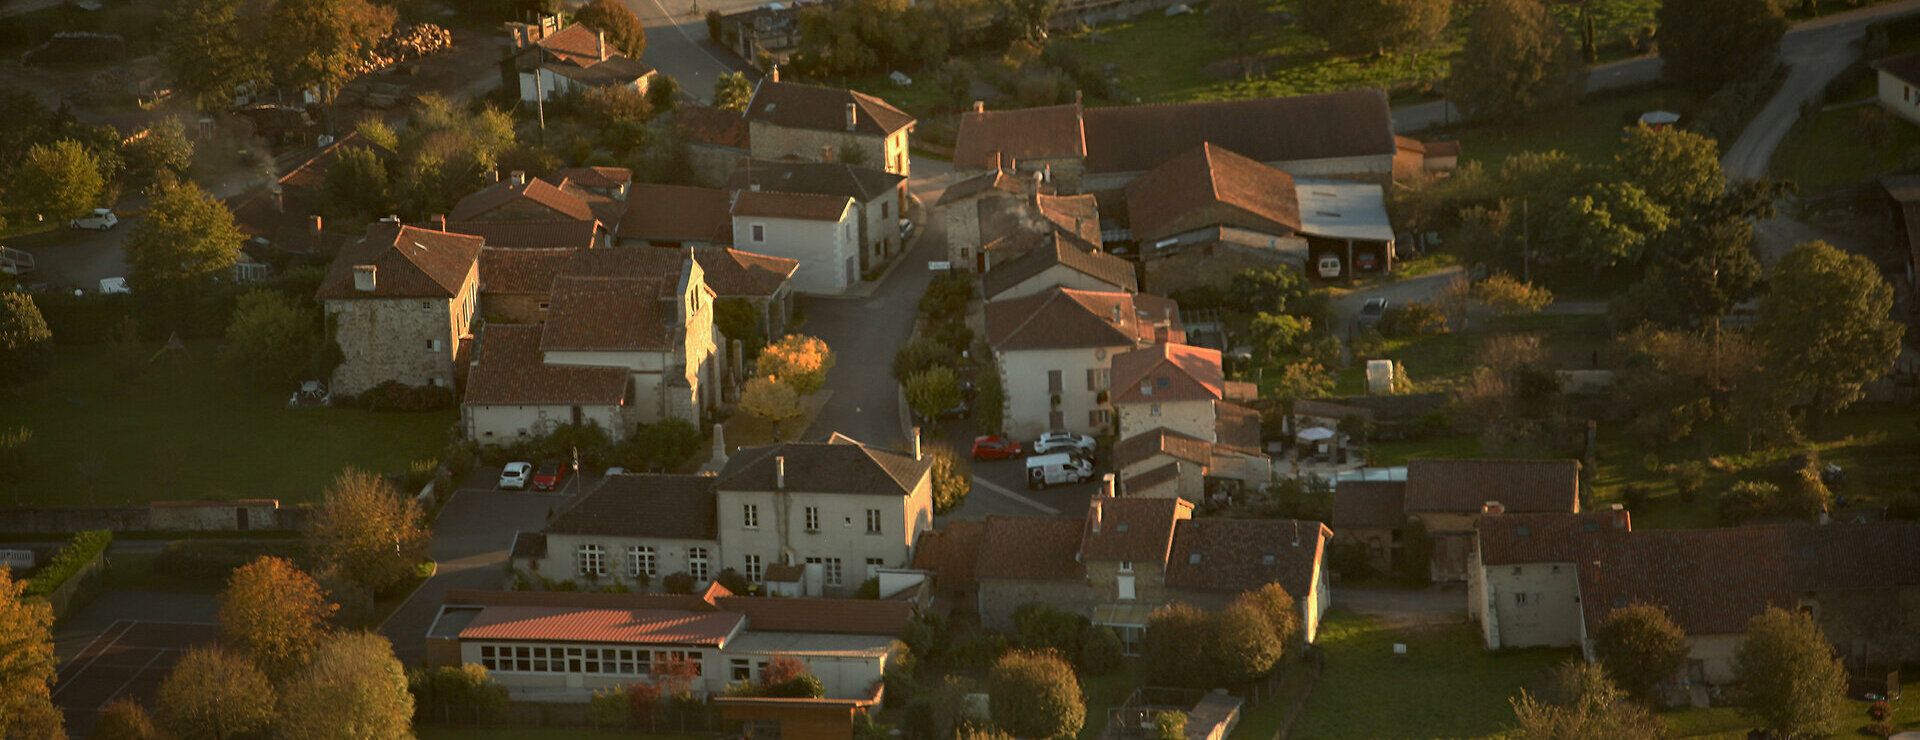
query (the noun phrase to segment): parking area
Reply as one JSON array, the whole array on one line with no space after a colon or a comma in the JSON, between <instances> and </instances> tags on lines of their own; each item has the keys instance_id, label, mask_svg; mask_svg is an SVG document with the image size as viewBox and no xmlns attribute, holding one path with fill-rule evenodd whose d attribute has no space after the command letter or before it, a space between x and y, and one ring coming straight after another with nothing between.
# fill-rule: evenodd
<instances>
[{"instance_id":1,"label":"parking area","mask_svg":"<svg viewBox=\"0 0 1920 740\"><path fill-rule=\"evenodd\" d=\"M64 712L68 734L81 738L89 733L101 709L117 698L128 695L149 708L161 683L188 648L217 643L217 624L123 620L113 623L60 669L52 694L53 702Z\"/></svg>"}]
</instances>

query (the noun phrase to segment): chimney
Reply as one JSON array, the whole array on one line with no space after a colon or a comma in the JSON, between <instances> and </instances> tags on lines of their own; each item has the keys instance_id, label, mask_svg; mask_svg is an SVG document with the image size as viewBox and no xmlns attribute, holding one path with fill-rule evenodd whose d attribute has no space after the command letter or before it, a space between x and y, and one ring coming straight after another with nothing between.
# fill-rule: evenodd
<instances>
[{"instance_id":1,"label":"chimney","mask_svg":"<svg viewBox=\"0 0 1920 740\"><path fill-rule=\"evenodd\" d=\"M521 170L516 170L511 172L510 177L510 182L516 186L522 186L526 184L527 178L526 172Z\"/></svg>"},{"instance_id":2,"label":"chimney","mask_svg":"<svg viewBox=\"0 0 1920 740\"><path fill-rule=\"evenodd\" d=\"M376 290L376 265L354 265L354 286L356 291L367 292L372 292Z\"/></svg>"},{"instance_id":3,"label":"chimney","mask_svg":"<svg viewBox=\"0 0 1920 740\"><path fill-rule=\"evenodd\" d=\"M858 120L858 109L856 104L850 102L845 105L846 117L846 129L853 132L856 129Z\"/></svg>"},{"instance_id":4,"label":"chimney","mask_svg":"<svg viewBox=\"0 0 1920 740\"><path fill-rule=\"evenodd\" d=\"M785 482L785 465L784 456L776 456L775 460L776 466L776 490L781 491L785 491L786 487Z\"/></svg>"},{"instance_id":5,"label":"chimney","mask_svg":"<svg viewBox=\"0 0 1920 740\"><path fill-rule=\"evenodd\" d=\"M984 101L980 100L975 100L973 103L972 109L974 113L985 113L984 105Z\"/></svg>"},{"instance_id":6,"label":"chimney","mask_svg":"<svg viewBox=\"0 0 1920 740\"><path fill-rule=\"evenodd\" d=\"M921 428L916 426L912 432L912 448L915 461L919 461L923 459L922 451Z\"/></svg>"},{"instance_id":7,"label":"chimney","mask_svg":"<svg viewBox=\"0 0 1920 740\"><path fill-rule=\"evenodd\" d=\"M995 171L1000 171L1004 169L1002 165L1003 158L1001 152L997 150L991 153Z\"/></svg>"},{"instance_id":8,"label":"chimney","mask_svg":"<svg viewBox=\"0 0 1920 740\"><path fill-rule=\"evenodd\" d=\"M275 211L281 213L285 213L283 193L278 187L273 187L271 191Z\"/></svg>"},{"instance_id":9,"label":"chimney","mask_svg":"<svg viewBox=\"0 0 1920 740\"><path fill-rule=\"evenodd\" d=\"M1090 518L1092 531L1096 533L1100 532L1102 528L1102 519L1103 501L1099 498L1095 498L1090 505Z\"/></svg>"},{"instance_id":10,"label":"chimney","mask_svg":"<svg viewBox=\"0 0 1920 740\"><path fill-rule=\"evenodd\" d=\"M1044 164L1041 173L1042 182L1051 183L1051 164Z\"/></svg>"},{"instance_id":11,"label":"chimney","mask_svg":"<svg viewBox=\"0 0 1920 740\"><path fill-rule=\"evenodd\" d=\"M780 82L780 68L776 63L770 70L766 79L771 82L777 83Z\"/></svg>"},{"instance_id":12,"label":"chimney","mask_svg":"<svg viewBox=\"0 0 1920 740\"><path fill-rule=\"evenodd\" d=\"M444 214L435 214L430 217L429 221L433 228L438 231L443 232L447 232L447 216Z\"/></svg>"},{"instance_id":13,"label":"chimney","mask_svg":"<svg viewBox=\"0 0 1920 740\"><path fill-rule=\"evenodd\" d=\"M830 163L834 161L834 148L830 145L824 145L821 147L822 155L822 162Z\"/></svg>"},{"instance_id":14,"label":"chimney","mask_svg":"<svg viewBox=\"0 0 1920 740\"><path fill-rule=\"evenodd\" d=\"M319 214L309 215L308 224L310 233L317 235L321 233L323 223L322 218Z\"/></svg>"},{"instance_id":15,"label":"chimney","mask_svg":"<svg viewBox=\"0 0 1920 740\"><path fill-rule=\"evenodd\" d=\"M600 61L606 61L608 57L606 45L605 31L599 31L597 35L598 57Z\"/></svg>"},{"instance_id":16,"label":"chimney","mask_svg":"<svg viewBox=\"0 0 1920 740\"><path fill-rule=\"evenodd\" d=\"M1485 501L1481 511L1483 515L1495 516L1504 515L1506 508L1503 503L1498 501Z\"/></svg>"},{"instance_id":17,"label":"chimney","mask_svg":"<svg viewBox=\"0 0 1920 740\"><path fill-rule=\"evenodd\" d=\"M1074 103L1077 107L1082 104L1083 97L1082 90L1076 89L1074 93Z\"/></svg>"},{"instance_id":18,"label":"chimney","mask_svg":"<svg viewBox=\"0 0 1920 740\"><path fill-rule=\"evenodd\" d=\"M1102 476L1101 498L1116 498L1116 475L1113 473L1107 473Z\"/></svg>"}]
</instances>

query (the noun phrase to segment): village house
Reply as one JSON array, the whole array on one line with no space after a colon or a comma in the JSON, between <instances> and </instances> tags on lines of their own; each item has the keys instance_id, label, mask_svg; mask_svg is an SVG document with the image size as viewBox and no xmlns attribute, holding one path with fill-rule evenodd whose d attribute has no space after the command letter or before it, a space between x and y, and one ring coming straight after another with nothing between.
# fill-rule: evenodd
<instances>
[{"instance_id":1,"label":"village house","mask_svg":"<svg viewBox=\"0 0 1920 740\"><path fill-rule=\"evenodd\" d=\"M557 18L548 16L538 24L510 23L508 29L512 37L512 66L515 73L508 77L517 98L526 104L552 100L556 97L606 88L625 88L644 95L656 73L652 67L622 54L608 44L604 33L575 23L561 28Z\"/></svg>"},{"instance_id":2,"label":"village house","mask_svg":"<svg viewBox=\"0 0 1920 740\"><path fill-rule=\"evenodd\" d=\"M1571 514L1580 512L1578 460L1416 459L1408 462L1404 481L1340 481L1333 495L1331 520L1336 546L1360 548L1373 568L1384 571L1394 568L1409 523L1417 519L1432 541L1431 576L1434 581L1463 581L1469 577L1468 555L1471 550L1475 523L1486 516L1522 514Z\"/></svg>"},{"instance_id":3,"label":"village house","mask_svg":"<svg viewBox=\"0 0 1920 740\"><path fill-rule=\"evenodd\" d=\"M638 183L632 186L631 197L634 207L622 220L617 230L617 242L620 246L701 247L730 244L732 240L731 212L733 195L721 189L646 183Z\"/></svg>"},{"instance_id":4,"label":"village house","mask_svg":"<svg viewBox=\"0 0 1920 740\"><path fill-rule=\"evenodd\" d=\"M1148 284L1160 292L1225 283L1235 274L1250 268L1303 267L1307 264L1308 243L1301 233L1301 217L1293 176L1208 142L1175 157L1128 184L1124 191L1130 222L1130 238L1136 242Z\"/></svg>"},{"instance_id":5,"label":"village house","mask_svg":"<svg viewBox=\"0 0 1920 740\"><path fill-rule=\"evenodd\" d=\"M760 255L724 247L702 247L690 250L693 257L701 266L708 286L712 289L717 301L741 300L754 307L760 318L759 331L763 339L783 336L785 327L793 312L793 294L790 280L800 265L796 260ZM727 337L733 339L745 340L749 337Z\"/></svg>"},{"instance_id":6,"label":"village house","mask_svg":"<svg viewBox=\"0 0 1920 740\"><path fill-rule=\"evenodd\" d=\"M861 279L858 210L850 197L764 191L741 191L735 197L731 211L734 248L753 253L795 260L800 264L793 278L794 289L801 293L839 294L852 287Z\"/></svg>"},{"instance_id":7,"label":"village house","mask_svg":"<svg viewBox=\"0 0 1920 740\"><path fill-rule=\"evenodd\" d=\"M749 160L736 169L727 186L731 191L766 191L846 197L854 202L860 249L860 268L863 274L875 270L905 249L900 222L906 215L902 206L906 203L905 177L873 169L840 163Z\"/></svg>"},{"instance_id":8,"label":"village house","mask_svg":"<svg viewBox=\"0 0 1920 740\"><path fill-rule=\"evenodd\" d=\"M1229 493L1244 486L1262 487L1272 478L1271 461L1262 451L1259 413L1231 402L1252 399L1258 391L1251 383L1225 381L1219 351L1167 342L1113 356L1111 403L1118 419L1119 439L1114 448L1114 469L1120 474L1126 496L1180 497L1193 500Z\"/></svg>"},{"instance_id":9,"label":"village house","mask_svg":"<svg viewBox=\"0 0 1920 740\"><path fill-rule=\"evenodd\" d=\"M290 168L266 188L230 202L238 230L255 243L292 254L330 256L356 236L323 231L323 217L317 211L327 174L342 154L351 151L370 151L383 162L394 161L395 153L355 131L319 146L309 157Z\"/></svg>"},{"instance_id":10,"label":"village house","mask_svg":"<svg viewBox=\"0 0 1920 740\"><path fill-rule=\"evenodd\" d=\"M1037 176L1020 177L1008 172L997 172L971 178L948 189L937 203L945 211L948 245L947 259L953 268L984 274L1035 249L1046 247L1055 233L1068 239L1081 251L1103 251L1104 242L1100 227L1098 204L1092 195L1060 196L1050 195L1050 187Z\"/></svg>"},{"instance_id":11,"label":"village house","mask_svg":"<svg viewBox=\"0 0 1920 740\"><path fill-rule=\"evenodd\" d=\"M1096 249L1091 249L1071 236L1057 231L1036 235L1039 245L987 272L982 281L984 296L987 300L1009 299L1034 295L1056 286L1092 291L1138 292L1134 263Z\"/></svg>"},{"instance_id":12,"label":"village house","mask_svg":"<svg viewBox=\"0 0 1920 740\"><path fill-rule=\"evenodd\" d=\"M509 565L511 571L532 580L572 581L588 589L617 584L638 592L660 590L664 577L683 573L700 589L713 581L724 562L717 538L715 481L711 475L628 474L611 476L553 517L542 532L522 532L517 535Z\"/></svg>"},{"instance_id":13,"label":"village house","mask_svg":"<svg viewBox=\"0 0 1920 740\"><path fill-rule=\"evenodd\" d=\"M1870 64L1877 74L1877 100L1881 106L1913 124L1920 124L1920 53L1911 53L1875 60Z\"/></svg>"},{"instance_id":14,"label":"village house","mask_svg":"<svg viewBox=\"0 0 1920 740\"><path fill-rule=\"evenodd\" d=\"M1007 433L1017 438L1058 430L1100 435L1111 433L1114 423L1110 401L1112 356L1159 343L1185 342L1185 331L1173 300L1146 294L1086 291L1056 286L1038 294L988 302L985 306L985 336L994 354L1006 397L1004 422Z\"/></svg>"},{"instance_id":15,"label":"village house","mask_svg":"<svg viewBox=\"0 0 1920 740\"><path fill-rule=\"evenodd\" d=\"M878 169L904 177L910 177L909 138L916 120L881 99L861 92L780 81L777 67L755 87L744 116L750 126L751 157L768 160L788 158L804 161L835 161Z\"/></svg>"},{"instance_id":16,"label":"village house","mask_svg":"<svg viewBox=\"0 0 1920 740\"><path fill-rule=\"evenodd\" d=\"M333 374L330 391L337 396L356 395L388 381L410 386L454 387L456 357L463 341L468 341L479 301L479 256L485 242L480 238L383 221L370 224L365 235L341 248L315 296L323 303L330 331L344 358Z\"/></svg>"},{"instance_id":17,"label":"village house","mask_svg":"<svg viewBox=\"0 0 1920 740\"><path fill-rule=\"evenodd\" d=\"M482 249L479 259L480 295L480 312L488 324L537 324L545 322L550 306L554 280L567 270L578 250L569 248L501 248L489 246Z\"/></svg>"},{"instance_id":18,"label":"village house","mask_svg":"<svg viewBox=\"0 0 1920 740\"><path fill-rule=\"evenodd\" d=\"M446 216L447 230L486 237L493 246L531 248L586 248L609 245L627 209L627 186L605 187L611 176L591 171L577 172L603 187L588 187L566 176L564 170L550 179L527 177L524 172L514 171L507 178L460 199Z\"/></svg>"}]
</instances>

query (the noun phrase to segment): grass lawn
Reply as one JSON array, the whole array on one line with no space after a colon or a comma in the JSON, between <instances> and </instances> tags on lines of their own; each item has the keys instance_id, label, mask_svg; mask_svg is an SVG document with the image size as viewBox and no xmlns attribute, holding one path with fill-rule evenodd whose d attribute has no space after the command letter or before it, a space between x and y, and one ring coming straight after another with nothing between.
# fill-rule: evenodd
<instances>
[{"instance_id":1,"label":"grass lawn","mask_svg":"<svg viewBox=\"0 0 1920 740\"><path fill-rule=\"evenodd\" d=\"M1372 619L1335 609L1322 624L1318 642L1326 652L1326 669L1292 735L1301 740L1387 740L1395 738L1480 738L1497 736L1513 716L1508 700L1523 687L1536 682L1550 666L1573 655L1573 651L1547 649L1486 651L1474 627L1466 624L1409 631L1391 631L1378 627ZM1394 658L1393 643L1407 643L1408 655L1403 659Z\"/></svg>"},{"instance_id":2,"label":"grass lawn","mask_svg":"<svg viewBox=\"0 0 1920 740\"><path fill-rule=\"evenodd\" d=\"M1708 709L1690 709L1670 711L1660 715L1668 730L1669 736L1676 739L1698 738L1705 740L1743 740L1754 724L1732 707L1716 707ZM1920 730L1920 717L1915 717L1913 697L1920 696L1920 680L1903 681L1903 700L1897 703L1893 726L1899 731ZM1865 703L1843 700L1839 702L1844 705L1840 719L1830 729L1830 737L1855 737L1858 729L1868 723Z\"/></svg>"},{"instance_id":3,"label":"grass lawn","mask_svg":"<svg viewBox=\"0 0 1920 740\"><path fill-rule=\"evenodd\" d=\"M1305 663L1293 662L1285 667L1281 676L1279 689L1274 697L1252 708L1243 710L1242 719L1231 736L1232 740L1269 740L1275 736L1281 725L1292 711L1297 698L1310 688L1314 678Z\"/></svg>"},{"instance_id":4,"label":"grass lawn","mask_svg":"<svg viewBox=\"0 0 1920 740\"><path fill-rule=\"evenodd\" d=\"M421 740L691 740L695 738L710 738L710 735L682 735L571 728L480 728L419 725L414 728L415 735Z\"/></svg>"},{"instance_id":5,"label":"grass lawn","mask_svg":"<svg viewBox=\"0 0 1920 740\"><path fill-rule=\"evenodd\" d=\"M1804 191L1854 184L1903 168L1910 155L1920 144L1920 130L1870 102L1821 112L1796 124L1771 161L1771 174L1775 177L1796 181ZM1887 134L1875 141L1865 134L1861 123L1863 115L1885 116Z\"/></svg>"},{"instance_id":6,"label":"grass lawn","mask_svg":"<svg viewBox=\"0 0 1920 740\"><path fill-rule=\"evenodd\" d=\"M1662 109L1688 109L1694 101L1692 94L1669 88L1654 89L1591 97L1574 106L1556 112L1544 113L1523 125L1507 129L1491 126L1467 126L1436 130L1435 134L1449 133L1462 142L1462 162L1482 162L1484 167L1498 167L1508 156L1523 152L1557 150L1594 162L1609 160L1620 149L1622 129L1634 123L1645 112Z\"/></svg>"},{"instance_id":7,"label":"grass lawn","mask_svg":"<svg viewBox=\"0 0 1920 740\"><path fill-rule=\"evenodd\" d=\"M1125 701L1132 692L1144 683L1142 667L1137 659L1127 659L1123 670L1109 675L1086 678L1082 688L1086 711L1084 724L1078 736L1079 740L1097 740L1106 728L1108 709Z\"/></svg>"},{"instance_id":8,"label":"grass lawn","mask_svg":"<svg viewBox=\"0 0 1920 740\"><path fill-rule=\"evenodd\" d=\"M379 413L342 409L286 409L287 389L264 387L217 361L212 343L191 343L192 359L178 366L160 360L125 388L112 380L108 351L104 345L58 346L51 377L0 404L0 428L25 426L34 432L35 475L15 483L15 502L26 506L143 504L156 500L276 498L285 503L316 501L329 480L346 465L381 472L403 472L411 461L439 456L455 413ZM77 471L83 461L96 462L99 470L91 497Z\"/></svg>"}]
</instances>

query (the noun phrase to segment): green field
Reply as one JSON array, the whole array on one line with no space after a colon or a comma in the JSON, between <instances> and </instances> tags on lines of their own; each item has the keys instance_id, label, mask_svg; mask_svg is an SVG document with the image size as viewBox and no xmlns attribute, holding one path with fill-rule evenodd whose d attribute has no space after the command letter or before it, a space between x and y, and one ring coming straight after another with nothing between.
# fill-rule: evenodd
<instances>
[{"instance_id":1,"label":"green field","mask_svg":"<svg viewBox=\"0 0 1920 740\"><path fill-rule=\"evenodd\" d=\"M1860 183L1910 166L1920 154L1920 129L1873 103L1869 102L1820 112L1796 125L1771 160L1771 174L1775 177L1794 181L1805 191ZM1876 118L1884 122L1878 125L1868 123Z\"/></svg>"},{"instance_id":2,"label":"green field","mask_svg":"<svg viewBox=\"0 0 1920 740\"><path fill-rule=\"evenodd\" d=\"M218 361L212 343L191 343L191 359L177 364L161 358L124 386L113 379L105 345L58 346L52 375L12 397L0 396L0 428L28 427L35 436L28 455L34 462L25 480L0 482L0 505L65 506L142 504L157 500L276 498L285 503L316 501L327 482L342 468L351 465L379 472L404 472L409 462L439 456L456 415L452 411L412 414L333 409L286 409L289 389L264 387ZM81 469L98 471L90 493Z\"/></svg>"}]
</instances>

